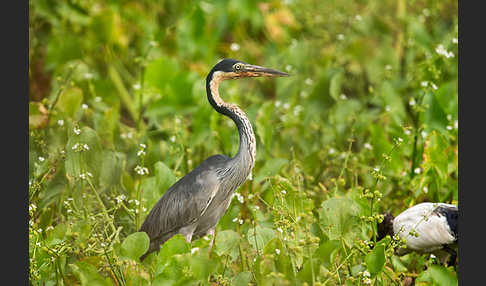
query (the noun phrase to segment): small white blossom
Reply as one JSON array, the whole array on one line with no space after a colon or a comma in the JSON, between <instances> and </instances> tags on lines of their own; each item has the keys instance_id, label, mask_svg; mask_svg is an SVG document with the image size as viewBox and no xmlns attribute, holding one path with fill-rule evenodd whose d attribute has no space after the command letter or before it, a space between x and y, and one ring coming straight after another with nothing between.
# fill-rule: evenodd
<instances>
[{"instance_id":1,"label":"small white blossom","mask_svg":"<svg viewBox=\"0 0 486 286\"><path fill-rule=\"evenodd\" d=\"M233 222L237 222L238 220L238 218L236 217L231 221Z\"/></svg>"},{"instance_id":2,"label":"small white blossom","mask_svg":"<svg viewBox=\"0 0 486 286\"><path fill-rule=\"evenodd\" d=\"M370 272L366 270L363 272L363 276L366 277L371 277L370 273L368 273Z\"/></svg>"},{"instance_id":3,"label":"small white blossom","mask_svg":"<svg viewBox=\"0 0 486 286\"><path fill-rule=\"evenodd\" d=\"M307 98L309 94L308 93L307 91L301 91L300 94L301 97L306 98Z\"/></svg>"},{"instance_id":4,"label":"small white blossom","mask_svg":"<svg viewBox=\"0 0 486 286\"><path fill-rule=\"evenodd\" d=\"M146 167L142 167L138 165L134 168L134 169L137 174L142 175L149 174L149 172L147 168Z\"/></svg>"},{"instance_id":5,"label":"small white blossom","mask_svg":"<svg viewBox=\"0 0 486 286\"><path fill-rule=\"evenodd\" d=\"M421 84L422 87L427 87L428 86L428 82L426 81L422 81Z\"/></svg>"},{"instance_id":6,"label":"small white blossom","mask_svg":"<svg viewBox=\"0 0 486 286\"><path fill-rule=\"evenodd\" d=\"M337 151L333 148L330 148L329 150L329 154L333 154Z\"/></svg>"},{"instance_id":7,"label":"small white blossom","mask_svg":"<svg viewBox=\"0 0 486 286\"><path fill-rule=\"evenodd\" d=\"M198 251L199 251L199 248L197 247L191 249L191 254L193 254Z\"/></svg>"},{"instance_id":8,"label":"small white blossom","mask_svg":"<svg viewBox=\"0 0 486 286\"><path fill-rule=\"evenodd\" d=\"M230 46L231 51L236 51L240 50L240 45L236 43L232 43Z\"/></svg>"},{"instance_id":9,"label":"small white blossom","mask_svg":"<svg viewBox=\"0 0 486 286\"><path fill-rule=\"evenodd\" d=\"M64 120L60 119L57 121L57 123L59 126L63 126L64 124Z\"/></svg>"},{"instance_id":10,"label":"small white blossom","mask_svg":"<svg viewBox=\"0 0 486 286\"><path fill-rule=\"evenodd\" d=\"M371 285L372 281L370 278L367 277L362 280L364 284L369 285Z\"/></svg>"},{"instance_id":11,"label":"small white blossom","mask_svg":"<svg viewBox=\"0 0 486 286\"><path fill-rule=\"evenodd\" d=\"M438 88L434 83L431 83L431 87L435 90L439 89Z\"/></svg>"},{"instance_id":12,"label":"small white blossom","mask_svg":"<svg viewBox=\"0 0 486 286\"><path fill-rule=\"evenodd\" d=\"M282 228L278 227L280 228L277 228L277 231L281 232L279 233L283 233L283 232Z\"/></svg>"},{"instance_id":13,"label":"small white blossom","mask_svg":"<svg viewBox=\"0 0 486 286\"><path fill-rule=\"evenodd\" d=\"M241 220L240 218L239 223L241 226L244 222L244 220L242 219Z\"/></svg>"},{"instance_id":14,"label":"small white blossom","mask_svg":"<svg viewBox=\"0 0 486 286\"><path fill-rule=\"evenodd\" d=\"M412 106L414 106L416 103L415 99L413 98L412 97L409 101L409 105Z\"/></svg>"},{"instance_id":15,"label":"small white blossom","mask_svg":"<svg viewBox=\"0 0 486 286\"><path fill-rule=\"evenodd\" d=\"M362 21L362 16L358 14L358 15L355 16L356 21Z\"/></svg>"},{"instance_id":16,"label":"small white blossom","mask_svg":"<svg viewBox=\"0 0 486 286\"><path fill-rule=\"evenodd\" d=\"M391 111L391 107L387 105L385 108L386 112L390 112Z\"/></svg>"},{"instance_id":17,"label":"small white blossom","mask_svg":"<svg viewBox=\"0 0 486 286\"><path fill-rule=\"evenodd\" d=\"M421 173L421 168L415 168L414 171L414 173L419 174Z\"/></svg>"},{"instance_id":18,"label":"small white blossom","mask_svg":"<svg viewBox=\"0 0 486 286\"><path fill-rule=\"evenodd\" d=\"M307 78L305 81L305 84L310 85L314 84L313 83L313 80L311 78Z\"/></svg>"},{"instance_id":19,"label":"small white blossom","mask_svg":"<svg viewBox=\"0 0 486 286\"><path fill-rule=\"evenodd\" d=\"M435 259L436 257L433 253L432 255L431 253L430 258Z\"/></svg>"},{"instance_id":20,"label":"small white blossom","mask_svg":"<svg viewBox=\"0 0 486 286\"><path fill-rule=\"evenodd\" d=\"M127 198L126 197L126 196L123 194L118 196L114 199L118 202L116 203L120 203Z\"/></svg>"},{"instance_id":21,"label":"small white blossom","mask_svg":"<svg viewBox=\"0 0 486 286\"><path fill-rule=\"evenodd\" d=\"M385 70L392 70L392 66L390 65L386 65L385 68Z\"/></svg>"},{"instance_id":22,"label":"small white blossom","mask_svg":"<svg viewBox=\"0 0 486 286\"><path fill-rule=\"evenodd\" d=\"M292 66L291 65L287 65L285 68L286 71L289 72L292 70Z\"/></svg>"},{"instance_id":23,"label":"small white blossom","mask_svg":"<svg viewBox=\"0 0 486 286\"><path fill-rule=\"evenodd\" d=\"M257 205L254 207L255 211L260 209L261 208Z\"/></svg>"},{"instance_id":24,"label":"small white blossom","mask_svg":"<svg viewBox=\"0 0 486 286\"><path fill-rule=\"evenodd\" d=\"M147 155L146 154L144 150L140 150L137 152L137 156Z\"/></svg>"},{"instance_id":25,"label":"small white blossom","mask_svg":"<svg viewBox=\"0 0 486 286\"><path fill-rule=\"evenodd\" d=\"M81 133L81 129L78 127L76 125L73 129L73 132L77 135L79 135Z\"/></svg>"},{"instance_id":26,"label":"small white blossom","mask_svg":"<svg viewBox=\"0 0 486 286\"><path fill-rule=\"evenodd\" d=\"M243 204L244 202L244 197L240 194L236 192L235 191L235 196L236 196L238 201Z\"/></svg>"},{"instance_id":27,"label":"small white blossom","mask_svg":"<svg viewBox=\"0 0 486 286\"><path fill-rule=\"evenodd\" d=\"M451 126L446 126L446 129L449 130L453 130L453 127Z\"/></svg>"},{"instance_id":28,"label":"small white blossom","mask_svg":"<svg viewBox=\"0 0 486 286\"><path fill-rule=\"evenodd\" d=\"M426 131L422 131L421 134L422 137L425 138L426 138L428 134L427 133Z\"/></svg>"},{"instance_id":29,"label":"small white blossom","mask_svg":"<svg viewBox=\"0 0 486 286\"><path fill-rule=\"evenodd\" d=\"M342 34L338 34L337 37L338 40L344 40L344 35Z\"/></svg>"},{"instance_id":30,"label":"small white blossom","mask_svg":"<svg viewBox=\"0 0 486 286\"><path fill-rule=\"evenodd\" d=\"M435 50L438 54L443 56L447 58L455 57L453 53L446 50L442 44L439 44L436 48Z\"/></svg>"},{"instance_id":31,"label":"small white blossom","mask_svg":"<svg viewBox=\"0 0 486 286\"><path fill-rule=\"evenodd\" d=\"M83 146L83 150L87 150L85 151L89 150L89 146L87 144L83 144L82 148Z\"/></svg>"},{"instance_id":32,"label":"small white blossom","mask_svg":"<svg viewBox=\"0 0 486 286\"><path fill-rule=\"evenodd\" d=\"M141 89L141 85L138 83L137 83L133 85L133 88L136 90L140 90Z\"/></svg>"},{"instance_id":33,"label":"small white blossom","mask_svg":"<svg viewBox=\"0 0 486 286\"><path fill-rule=\"evenodd\" d=\"M295 112L293 112L295 116L297 116L302 112L303 108L301 105L297 105L296 107L295 105L294 111Z\"/></svg>"},{"instance_id":34,"label":"small white blossom","mask_svg":"<svg viewBox=\"0 0 486 286\"><path fill-rule=\"evenodd\" d=\"M81 108L86 110L87 108L88 110L88 105L86 104L82 104Z\"/></svg>"},{"instance_id":35,"label":"small white blossom","mask_svg":"<svg viewBox=\"0 0 486 286\"><path fill-rule=\"evenodd\" d=\"M37 158L39 159L38 160L41 162L45 161L45 158L41 156Z\"/></svg>"},{"instance_id":36,"label":"small white blossom","mask_svg":"<svg viewBox=\"0 0 486 286\"><path fill-rule=\"evenodd\" d=\"M79 146L79 143L75 143L72 147L72 150L76 150Z\"/></svg>"},{"instance_id":37,"label":"small white blossom","mask_svg":"<svg viewBox=\"0 0 486 286\"><path fill-rule=\"evenodd\" d=\"M287 193L286 190L282 190L281 193L285 195Z\"/></svg>"},{"instance_id":38,"label":"small white blossom","mask_svg":"<svg viewBox=\"0 0 486 286\"><path fill-rule=\"evenodd\" d=\"M281 101L277 101L279 100L275 101L274 105L276 106L274 107L279 107L281 105Z\"/></svg>"},{"instance_id":39,"label":"small white blossom","mask_svg":"<svg viewBox=\"0 0 486 286\"><path fill-rule=\"evenodd\" d=\"M428 193L428 187L426 186L425 185L423 189L424 193Z\"/></svg>"},{"instance_id":40,"label":"small white blossom","mask_svg":"<svg viewBox=\"0 0 486 286\"><path fill-rule=\"evenodd\" d=\"M276 247L275 251L278 256L280 254L280 250L277 248Z\"/></svg>"},{"instance_id":41,"label":"small white blossom","mask_svg":"<svg viewBox=\"0 0 486 286\"><path fill-rule=\"evenodd\" d=\"M340 99L345 100L347 99L347 96L345 94L341 94L340 97Z\"/></svg>"},{"instance_id":42,"label":"small white blossom","mask_svg":"<svg viewBox=\"0 0 486 286\"><path fill-rule=\"evenodd\" d=\"M399 143L403 142L403 139L401 137L398 137L398 142L401 142Z\"/></svg>"},{"instance_id":43,"label":"small white blossom","mask_svg":"<svg viewBox=\"0 0 486 286\"><path fill-rule=\"evenodd\" d=\"M286 102L283 106L284 109L288 110L290 107L291 106L287 103Z\"/></svg>"},{"instance_id":44,"label":"small white blossom","mask_svg":"<svg viewBox=\"0 0 486 286\"><path fill-rule=\"evenodd\" d=\"M371 150L373 149L372 145L371 144L367 142L367 143L364 144L364 148Z\"/></svg>"},{"instance_id":45,"label":"small white blossom","mask_svg":"<svg viewBox=\"0 0 486 286\"><path fill-rule=\"evenodd\" d=\"M174 143L176 141L176 137L175 136L171 136L170 139L170 141Z\"/></svg>"},{"instance_id":46,"label":"small white blossom","mask_svg":"<svg viewBox=\"0 0 486 286\"><path fill-rule=\"evenodd\" d=\"M103 99L99 96L98 96L94 98L94 101L97 102L101 102L102 100Z\"/></svg>"},{"instance_id":47,"label":"small white blossom","mask_svg":"<svg viewBox=\"0 0 486 286\"><path fill-rule=\"evenodd\" d=\"M410 135L411 133L412 132L408 129L405 129L404 131L405 135Z\"/></svg>"},{"instance_id":48,"label":"small white blossom","mask_svg":"<svg viewBox=\"0 0 486 286\"><path fill-rule=\"evenodd\" d=\"M452 41L452 43L457 44L458 44L458 39L457 38L453 38Z\"/></svg>"},{"instance_id":49,"label":"small white blossom","mask_svg":"<svg viewBox=\"0 0 486 286\"><path fill-rule=\"evenodd\" d=\"M39 247L41 246L41 243L39 242L38 241L35 245Z\"/></svg>"}]
</instances>

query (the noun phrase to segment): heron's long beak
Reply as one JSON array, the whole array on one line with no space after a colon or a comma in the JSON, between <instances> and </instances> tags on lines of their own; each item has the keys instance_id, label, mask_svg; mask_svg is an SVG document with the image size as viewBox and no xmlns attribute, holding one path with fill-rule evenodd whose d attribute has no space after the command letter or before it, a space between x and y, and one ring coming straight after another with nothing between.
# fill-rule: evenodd
<instances>
[{"instance_id":1,"label":"heron's long beak","mask_svg":"<svg viewBox=\"0 0 486 286\"><path fill-rule=\"evenodd\" d=\"M252 77L273 77L290 76L288 73L282 72L272 69L254 65L247 64L243 66L242 72L243 76Z\"/></svg>"}]
</instances>

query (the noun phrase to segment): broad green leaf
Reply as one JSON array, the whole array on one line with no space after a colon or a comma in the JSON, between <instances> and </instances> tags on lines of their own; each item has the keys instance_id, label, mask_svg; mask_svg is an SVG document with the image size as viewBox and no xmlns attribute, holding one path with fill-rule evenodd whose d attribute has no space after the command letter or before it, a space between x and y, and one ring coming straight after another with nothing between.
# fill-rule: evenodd
<instances>
[{"instance_id":1,"label":"broad green leaf","mask_svg":"<svg viewBox=\"0 0 486 286\"><path fill-rule=\"evenodd\" d=\"M120 185L122 173L124 169L125 165L125 159L126 157L124 153L118 152L109 151L105 151L102 156L103 157L102 162L102 166L100 172L100 185L103 187L107 187L111 186Z\"/></svg>"},{"instance_id":2,"label":"broad green leaf","mask_svg":"<svg viewBox=\"0 0 486 286\"><path fill-rule=\"evenodd\" d=\"M137 261L148 249L149 247L150 240L148 236L145 232L136 232L131 234L125 238L121 245L121 254L126 257L130 258Z\"/></svg>"},{"instance_id":3,"label":"broad green leaf","mask_svg":"<svg viewBox=\"0 0 486 286\"><path fill-rule=\"evenodd\" d=\"M81 88L75 87L70 87L63 91L60 95L56 104L56 107L70 117L74 117L77 111L80 110L81 103L83 102L83 92Z\"/></svg>"},{"instance_id":4,"label":"broad green leaf","mask_svg":"<svg viewBox=\"0 0 486 286\"><path fill-rule=\"evenodd\" d=\"M385 251L385 247L381 244L377 244L371 252L366 255L365 259L366 265L368 270L372 276L376 276L378 274L383 270L386 260Z\"/></svg>"},{"instance_id":5,"label":"broad green leaf","mask_svg":"<svg viewBox=\"0 0 486 286\"><path fill-rule=\"evenodd\" d=\"M250 285L250 283L252 280L252 276L251 272L245 271L246 272L241 272L234 276L232 280L232 285L235 286L245 286Z\"/></svg>"},{"instance_id":6,"label":"broad green leaf","mask_svg":"<svg viewBox=\"0 0 486 286\"><path fill-rule=\"evenodd\" d=\"M164 243L161 247L158 257L158 262L163 263L167 263L168 260L173 256L177 254L180 254L189 253L191 249L190 247L191 247L189 243L187 243L183 235L179 234L177 234L172 237Z\"/></svg>"},{"instance_id":7,"label":"broad green leaf","mask_svg":"<svg viewBox=\"0 0 486 286\"><path fill-rule=\"evenodd\" d=\"M333 76L332 77L330 83L329 92L332 98L337 101L339 100L339 96L341 95L341 88L344 77L344 76L343 72L338 72Z\"/></svg>"},{"instance_id":8,"label":"broad green leaf","mask_svg":"<svg viewBox=\"0 0 486 286\"><path fill-rule=\"evenodd\" d=\"M269 177L276 175L288 162L288 160L283 158L273 158L267 161L266 161L264 166L259 170L254 180L255 184L258 184L266 178Z\"/></svg>"},{"instance_id":9,"label":"broad green leaf","mask_svg":"<svg viewBox=\"0 0 486 286\"><path fill-rule=\"evenodd\" d=\"M420 274L416 281L417 282L429 282L434 284L432 285L443 286L457 286L458 284L457 274L443 266L437 265L430 265L428 269Z\"/></svg>"},{"instance_id":10,"label":"broad green leaf","mask_svg":"<svg viewBox=\"0 0 486 286\"><path fill-rule=\"evenodd\" d=\"M320 245L318 249L317 254L322 264L326 267L333 264L336 255L341 248L342 246L341 242L338 240L328 240Z\"/></svg>"},{"instance_id":11,"label":"broad green leaf","mask_svg":"<svg viewBox=\"0 0 486 286\"><path fill-rule=\"evenodd\" d=\"M358 204L352 200L347 198L332 198L323 202L321 207L319 210L319 215L322 231L328 236L330 240L339 240L344 239L344 240L348 246L352 246L356 237L361 233L360 208Z\"/></svg>"},{"instance_id":12,"label":"broad green leaf","mask_svg":"<svg viewBox=\"0 0 486 286\"><path fill-rule=\"evenodd\" d=\"M273 238L275 237L275 233L273 229L269 228L258 225L254 228L252 227L248 230L247 237L249 242L252 247L259 250L261 252L269 241ZM255 230L256 227L256 232Z\"/></svg>"},{"instance_id":13,"label":"broad green leaf","mask_svg":"<svg viewBox=\"0 0 486 286\"><path fill-rule=\"evenodd\" d=\"M425 172L430 169L434 169L439 176L442 182L446 181L448 174L448 151L449 145L447 140L439 133L434 131L429 136L424 148L424 166Z\"/></svg>"},{"instance_id":14,"label":"broad green leaf","mask_svg":"<svg viewBox=\"0 0 486 286\"><path fill-rule=\"evenodd\" d=\"M98 269L93 265L86 262L81 261L77 261L74 263L69 265L71 269L75 275L79 280L83 286L107 286L114 285L109 281L112 281L108 278L105 278L99 274Z\"/></svg>"},{"instance_id":15,"label":"broad green leaf","mask_svg":"<svg viewBox=\"0 0 486 286\"><path fill-rule=\"evenodd\" d=\"M215 248L215 252L220 256L224 254L230 256L234 261L238 257L239 253L239 242L240 238L238 233L232 230L225 230L217 233L216 237Z\"/></svg>"}]
</instances>

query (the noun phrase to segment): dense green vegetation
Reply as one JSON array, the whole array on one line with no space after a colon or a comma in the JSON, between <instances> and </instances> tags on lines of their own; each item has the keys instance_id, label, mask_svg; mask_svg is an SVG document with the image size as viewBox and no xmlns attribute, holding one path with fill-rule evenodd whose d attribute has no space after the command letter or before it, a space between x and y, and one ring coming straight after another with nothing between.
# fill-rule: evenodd
<instances>
[{"instance_id":1,"label":"dense green vegetation","mask_svg":"<svg viewBox=\"0 0 486 286\"><path fill-rule=\"evenodd\" d=\"M330 0L168 1L30 0L29 51L30 98L29 103L29 276L32 285L400 285L414 280L415 285L457 285L455 268L442 266L432 256L413 253L401 257L393 256L393 245L399 243L389 238L376 243L374 225L384 210L396 214L421 201L457 203L458 186L457 83L457 1L380 0L342 1ZM206 158L215 154L235 155L238 147L238 133L232 121L214 111L207 102L204 79L212 66L224 56L289 72L292 77L272 79L247 79L223 83L220 91L225 101L237 103L248 114L257 135L257 158L252 179L243 184L217 228L215 248L209 257L207 238L188 244L177 235L142 263L137 259L148 247L148 237L137 232L146 215L167 188Z\"/></svg>"}]
</instances>

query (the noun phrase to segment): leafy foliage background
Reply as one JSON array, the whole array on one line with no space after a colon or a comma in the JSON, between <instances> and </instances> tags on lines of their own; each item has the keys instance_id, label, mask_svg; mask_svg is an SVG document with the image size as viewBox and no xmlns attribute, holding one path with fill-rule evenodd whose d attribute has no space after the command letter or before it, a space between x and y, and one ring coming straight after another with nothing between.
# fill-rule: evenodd
<instances>
[{"instance_id":1,"label":"leafy foliage background","mask_svg":"<svg viewBox=\"0 0 486 286\"><path fill-rule=\"evenodd\" d=\"M29 2L29 133L29 274L31 285L399 285L413 280L416 285L457 285L456 270L439 265L434 258L414 253L396 258L389 239L374 245L374 226L383 210L397 214L412 205L424 201L457 203L458 144L457 133L457 1L380 0L356 1L289 0L285 1L166 1L38 0ZM207 239L196 240L190 246L178 235L166 243L158 254L150 255L142 264L138 259L148 246L148 237L137 231L146 215L167 188L209 156L216 154L235 155L239 139L232 121L211 109L205 93L205 76L212 66L224 56L289 72L292 77L275 79L248 79L223 83L221 94L226 101L239 104L248 114L257 135L257 159L252 178L243 185L217 228L215 248L209 257Z\"/></svg>"}]
</instances>

